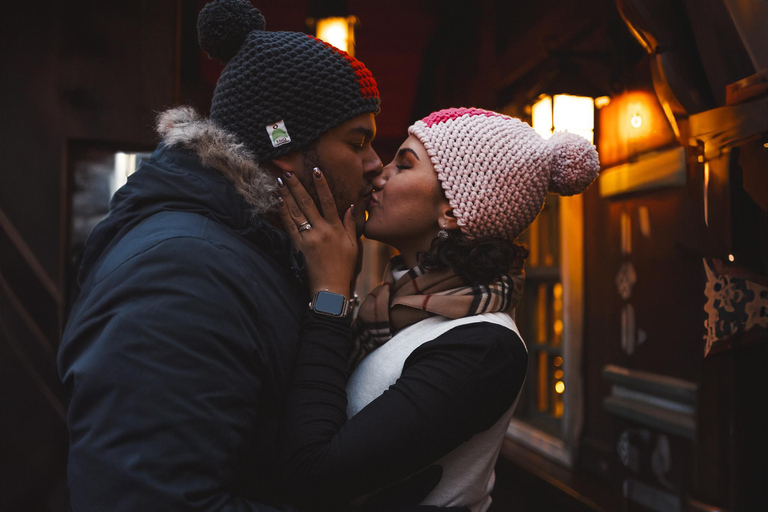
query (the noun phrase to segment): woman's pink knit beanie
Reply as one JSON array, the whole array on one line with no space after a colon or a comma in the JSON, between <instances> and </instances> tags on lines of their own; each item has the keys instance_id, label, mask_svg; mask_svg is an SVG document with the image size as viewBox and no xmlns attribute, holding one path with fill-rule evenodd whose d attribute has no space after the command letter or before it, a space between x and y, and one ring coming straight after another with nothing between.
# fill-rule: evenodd
<instances>
[{"instance_id":1,"label":"woman's pink knit beanie","mask_svg":"<svg viewBox=\"0 0 768 512\"><path fill-rule=\"evenodd\" d=\"M548 191L567 196L583 192L597 177L599 170L598 155L594 146L581 136L565 132L557 132L547 141L524 122L495 112L474 108L455 108L437 111L412 125L408 131L421 141L430 157L462 232L470 236L492 236L513 240L531 224L541 210Z\"/></svg>"}]
</instances>

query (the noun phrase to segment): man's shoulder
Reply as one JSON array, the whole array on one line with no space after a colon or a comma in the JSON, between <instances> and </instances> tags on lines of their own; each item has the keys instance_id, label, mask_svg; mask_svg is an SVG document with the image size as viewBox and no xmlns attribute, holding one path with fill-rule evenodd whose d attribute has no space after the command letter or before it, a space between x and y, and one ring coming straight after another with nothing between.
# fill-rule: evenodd
<instances>
[{"instance_id":1,"label":"man's shoulder","mask_svg":"<svg viewBox=\"0 0 768 512\"><path fill-rule=\"evenodd\" d=\"M115 247L116 250L121 243L130 246L138 244L143 247L152 246L164 241L182 239L191 239L190 242L197 243L208 241L224 245L242 244L243 240L235 232L218 222L214 221L207 217L194 212L174 211L167 211L152 215L130 230L125 236Z\"/></svg>"},{"instance_id":2,"label":"man's shoulder","mask_svg":"<svg viewBox=\"0 0 768 512\"><path fill-rule=\"evenodd\" d=\"M232 230L220 223L205 216L190 212L179 212L169 211L156 214L146 219L126 233L117 243L106 252L102 260L94 270L93 281L98 282L123 268L129 268L135 265L161 265L170 269L191 266L201 270L207 267L231 267L233 272L240 273L257 270L261 268L271 268L272 264L263 252Z\"/></svg>"}]
</instances>

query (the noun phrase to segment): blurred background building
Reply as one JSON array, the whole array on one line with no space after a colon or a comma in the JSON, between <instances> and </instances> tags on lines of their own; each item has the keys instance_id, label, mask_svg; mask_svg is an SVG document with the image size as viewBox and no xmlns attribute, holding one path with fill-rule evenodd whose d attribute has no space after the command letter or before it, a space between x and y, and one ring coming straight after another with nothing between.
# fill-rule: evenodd
<instances>
[{"instance_id":1,"label":"blurred background building","mask_svg":"<svg viewBox=\"0 0 768 512\"><path fill-rule=\"evenodd\" d=\"M563 128L592 138L601 154L602 176L581 198L548 198L544 211L522 238L530 247L525 298L516 315L531 355L527 382L498 463L493 511L593 510L604 511L766 511L766 346L768 323L768 5L765 0L386 0L256 2L271 29L314 32L336 44L345 43L375 74L383 100L375 146L386 163L404 139L409 123L438 108L477 105L526 119L544 135ZM92 226L106 214L110 197L157 141L152 125L159 110L186 103L206 112L221 66L198 49L195 20L204 0L83 0L22 2L0 1L0 430L0 509L11 511L66 511L66 398L57 378L55 357L80 250ZM362 290L375 283L389 254L383 246L368 244Z\"/></svg>"}]
</instances>

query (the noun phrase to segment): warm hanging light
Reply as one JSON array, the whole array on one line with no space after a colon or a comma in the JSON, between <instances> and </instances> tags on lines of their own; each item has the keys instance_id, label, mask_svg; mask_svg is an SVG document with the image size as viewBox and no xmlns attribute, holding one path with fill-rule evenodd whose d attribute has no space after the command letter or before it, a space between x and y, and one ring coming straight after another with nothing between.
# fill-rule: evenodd
<instances>
[{"instance_id":1,"label":"warm hanging light","mask_svg":"<svg viewBox=\"0 0 768 512\"><path fill-rule=\"evenodd\" d=\"M345 17L332 17L320 18L316 20L316 37L353 56L355 52L355 36L354 29L357 19L354 15Z\"/></svg>"},{"instance_id":2,"label":"warm hanging light","mask_svg":"<svg viewBox=\"0 0 768 512\"><path fill-rule=\"evenodd\" d=\"M588 97L560 94L552 96L541 95L532 108L532 128L545 138L549 138L554 131L565 131L581 135L592 143L594 136L594 114L595 102L593 98Z\"/></svg>"},{"instance_id":3,"label":"warm hanging light","mask_svg":"<svg viewBox=\"0 0 768 512\"><path fill-rule=\"evenodd\" d=\"M600 139L598 144L601 165L606 167L629 160L633 156L674 143L675 137L654 92L647 90L633 90L622 93L611 99L610 103L600 110Z\"/></svg>"}]
</instances>

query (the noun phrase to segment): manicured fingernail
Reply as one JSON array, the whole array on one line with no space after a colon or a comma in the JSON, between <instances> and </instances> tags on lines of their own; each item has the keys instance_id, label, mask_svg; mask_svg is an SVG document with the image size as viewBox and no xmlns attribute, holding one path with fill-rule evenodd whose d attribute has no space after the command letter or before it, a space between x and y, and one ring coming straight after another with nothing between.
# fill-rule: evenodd
<instances>
[{"instance_id":1,"label":"manicured fingernail","mask_svg":"<svg viewBox=\"0 0 768 512\"><path fill-rule=\"evenodd\" d=\"M350 210L353 216L356 215L356 209L354 204L353 204L351 205L350 206Z\"/></svg>"},{"instance_id":2,"label":"manicured fingernail","mask_svg":"<svg viewBox=\"0 0 768 512\"><path fill-rule=\"evenodd\" d=\"M320 179L322 176L322 174L319 168L317 167L316 166L313 170L313 174L316 179Z\"/></svg>"},{"instance_id":3,"label":"manicured fingernail","mask_svg":"<svg viewBox=\"0 0 768 512\"><path fill-rule=\"evenodd\" d=\"M284 182L283 182L282 178L278 177L277 179L277 183L279 188L284 188L285 186Z\"/></svg>"},{"instance_id":4,"label":"manicured fingernail","mask_svg":"<svg viewBox=\"0 0 768 512\"><path fill-rule=\"evenodd\" d=\"M290 180L293 176L293 173L289 171L284 171L284 176L285 174L286 179Z\"/></svg>"},{"instance_id":5,"label":"manicured fingernail","mask_svg":"<svg viewBox=\"0 0 768 512\"><path fill-rule=\"evenodd\" d=\"M285 203L282 197L278 197L278 203L279 207L284 207L285 205Z\"/></svg>"}]
</instances>

